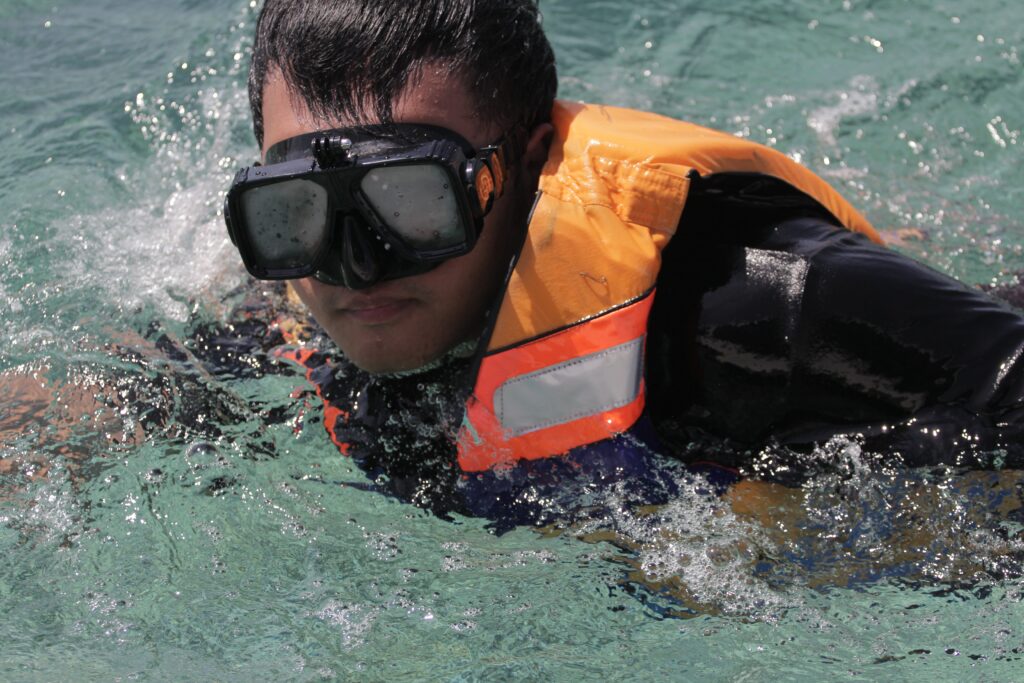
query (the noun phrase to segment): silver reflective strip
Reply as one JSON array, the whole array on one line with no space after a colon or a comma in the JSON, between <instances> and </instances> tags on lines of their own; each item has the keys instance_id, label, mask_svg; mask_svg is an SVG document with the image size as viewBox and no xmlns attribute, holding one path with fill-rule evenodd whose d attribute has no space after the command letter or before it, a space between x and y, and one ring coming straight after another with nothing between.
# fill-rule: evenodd
<instances>
[{"instance_id":1,"label":"silver reflective strip","mask_svg":"<svg viewBox=\"0 0 1024 683\"><path fill-rule=\"evenodd\" d=\"M577 358L508 380L497 389L494 399L496 414L502 426L512 437L597 414L627 405L636 398L640 390L643 368L643 335L635 340L595 353Z\"/></svg>"}]
</instances>

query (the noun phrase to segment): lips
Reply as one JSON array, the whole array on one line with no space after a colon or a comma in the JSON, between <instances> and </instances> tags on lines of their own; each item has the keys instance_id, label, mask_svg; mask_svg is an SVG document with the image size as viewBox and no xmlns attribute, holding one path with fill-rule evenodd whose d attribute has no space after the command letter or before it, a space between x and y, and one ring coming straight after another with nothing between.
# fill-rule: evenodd
<instances>
[{"instance_id":1,"label":"lips","mask_svg":"<svg viewBox=\"0 0 1024 683\"><path fill-rule=\"evenodd\" d=\"M341 307L339 313L363 324L376 325L383 324L393 321L407 312L416 303L411 299L388 297L362 297L353 300Z\"/></svg>"}]
</instances>

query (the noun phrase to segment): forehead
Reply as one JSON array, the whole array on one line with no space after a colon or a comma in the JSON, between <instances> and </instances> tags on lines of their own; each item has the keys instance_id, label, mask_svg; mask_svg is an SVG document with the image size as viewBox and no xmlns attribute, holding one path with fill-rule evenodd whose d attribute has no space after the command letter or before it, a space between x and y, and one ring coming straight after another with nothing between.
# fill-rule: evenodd
<instances>
[{"instance_id":1,"label":"forehead","mask_svg":"<svg viewBox=\"0 0 1024 683\"><path fill-rule=\"evenodd\" d=\"M395 123L415 123L435 125L454 131L466 139L476 148L492 142L501 135L500 127L483 120L478 116L475 102L461 78L442 67L427 65L416 75L410 78L409 84L393 104L393 115ZM295 136L328 128L340 128L356 124L369 124L379 122L375 120L354 120L343 118L315 118L293 94L279 71L268 75L263 92L264 137L263 152L276 143Z\"/></svg>"}]
</instances>

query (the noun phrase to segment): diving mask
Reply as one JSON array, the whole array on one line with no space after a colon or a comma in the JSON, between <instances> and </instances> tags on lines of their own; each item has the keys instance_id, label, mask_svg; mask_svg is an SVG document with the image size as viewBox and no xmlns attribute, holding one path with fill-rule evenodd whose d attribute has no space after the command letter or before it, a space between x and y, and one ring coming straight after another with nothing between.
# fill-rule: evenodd
<instances>
[{"instance_id":1,"label":"diving mask","mask_svg":"<svg viewBox=\"0 0 1024 683\"><path fill-rule=\"evenodd\" d=\"M470 252L482 228L484 218L504 189L513 148L507 137L477 150L453 130L412 123L321 131L287 139L268 148L264 163L239 170L225 199L224 212L229 234L250 274L259 279L273 280L315 277L325 283L359 290L378 282L427 272L446 260Z\"/></svg>"}]
</instances>

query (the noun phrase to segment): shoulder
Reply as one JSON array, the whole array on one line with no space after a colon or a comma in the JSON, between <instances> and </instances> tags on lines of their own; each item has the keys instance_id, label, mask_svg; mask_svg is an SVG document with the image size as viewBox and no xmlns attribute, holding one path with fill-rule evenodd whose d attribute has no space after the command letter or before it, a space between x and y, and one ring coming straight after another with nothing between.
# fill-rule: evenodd
<instances>
[{"instance_id":1,"label":"shoulder","mask_svg":"<svg viewBox=\"0 0 1024 683\"><path fill-rule=\"evenodd\" d=\"M929 415L941 429L958 433L964 425L989 434L988 443L999 443L1005 430L997 427L1003 416L1024 404L1024 371L1019 360L1024 349L1024 317L983 293L910 258L818 218L801 218L690 237L689 246L707 248L711 257L699 262L691 282L698 311L693 331L697 363L696 422L714 432L728 434L751 444L773 439L796 443L818 442L839 433L878 434L915 416ZM935 442L929 447L935 455L943 449Z\"/></svg>"}]
</instances>

